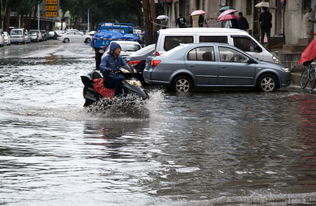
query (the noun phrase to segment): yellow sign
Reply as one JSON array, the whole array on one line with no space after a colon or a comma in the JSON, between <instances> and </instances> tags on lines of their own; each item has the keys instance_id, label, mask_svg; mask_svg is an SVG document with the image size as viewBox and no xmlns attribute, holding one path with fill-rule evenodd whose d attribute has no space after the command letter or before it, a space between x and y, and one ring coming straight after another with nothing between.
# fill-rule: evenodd
<instances>
[{"instance_id":1,"label":"yellow sign","mask_svg":"<svg viewBox=\"0 0 316 206\"><path fill-rule=\"evenodd\" d=\"M58 0L46 0L46 5L49 4L58 4Z\"/></svg>"},{"instance_id":2,"label":"yellow sign","mask_svg":"<svg viewBox=\"0 0 316 206\"><path fill-rule=\"evenodd\" d=\"M57 11L55 12L46 11L46 16L49 17L57 17L58 16L58 12Z\"/></svg>"},{"instance_id":3,"label":"yellow sign","mask_svg":"<svg viewBox=\"0 0 316 206\"><path fill-rule=\"evenodd\" d=\"M45 9L46 7L46 11L57 11L58 10L57 7L58 9L57 5L46 5Z\"/></svg>"}]
</instances>

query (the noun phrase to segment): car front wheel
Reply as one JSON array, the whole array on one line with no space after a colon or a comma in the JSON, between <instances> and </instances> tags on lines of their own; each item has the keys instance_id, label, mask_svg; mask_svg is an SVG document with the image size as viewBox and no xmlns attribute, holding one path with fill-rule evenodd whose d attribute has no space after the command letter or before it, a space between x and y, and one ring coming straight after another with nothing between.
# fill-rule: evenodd
<instances>
[{"instance_id":1,"label":"car front wheel","mask_svg":"<svg viewBox=\"0 0 316 206\"><path fill-rule=\"evenodd\" d=\"M185 76L180 76L176 78L173 82L172 87L173 91L177 92L178 93L190 93L192 90L193 85L191 79L189 77Z\"/></svg>"},{"instance_id":2,"label":"car front wheel","mask_svg":"<svg viewBox=\"0 0 316 206\"><path fill-rule=\"evenodd\" d=\"M91 39L90 38L86 38L85 41L85 43L90 43Z\"/></svg>"},{"instance_id":3,"label":"car front wheel","mask_svg":"<svg viewBox=\"0 0 316 206\"><path fill-rule=\"evenodd\" d=\"M264 92L271 92L276 91L277 87L277 80L275 76L270 74L266 74L262 75L259 79L258 84L259 89Z\"/></svg>"}]
</instances>

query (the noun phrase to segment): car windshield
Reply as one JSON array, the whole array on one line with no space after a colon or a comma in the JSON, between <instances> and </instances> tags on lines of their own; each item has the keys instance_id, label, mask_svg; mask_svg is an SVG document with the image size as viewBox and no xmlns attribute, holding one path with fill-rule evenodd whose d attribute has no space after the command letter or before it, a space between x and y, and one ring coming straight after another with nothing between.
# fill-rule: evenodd
<instances>
[{"instance_id":1,"label":"car windshield","mask_svg":"<svg viewBox=\"0 0 316 206\"><path fill-rule=\"evenodd\" d=\"M141 56L145 55L149 53L153 53L155 48L155 44L150 44L152 45L149 45L137 51L130 56Z\"/></svg>"},{"instance_id":2,"label":"car windshield","mask_svg":"<svg viewBox=\"0 0 316 206\"><path fill-rule=\"evenodd\" d=\"M22 35L22 30L12 30L11 33L11 35Z\"/></svg>"},{"instance_id":3,"label":"car windshield","mask_svg":"<svg viewBox=\"0 0 316 206\"><path fill-rule=\"evenodd\" d=\"M177 52L182 49L185 45L180 45L162 54L161 56L167 56L176 52Z\"/></svg>"}]
</instances>

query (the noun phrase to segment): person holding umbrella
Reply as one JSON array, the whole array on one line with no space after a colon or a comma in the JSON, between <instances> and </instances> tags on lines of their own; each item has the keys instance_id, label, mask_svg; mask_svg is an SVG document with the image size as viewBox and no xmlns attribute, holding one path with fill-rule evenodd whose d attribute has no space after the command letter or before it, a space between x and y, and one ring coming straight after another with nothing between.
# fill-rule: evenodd
<instances>
[{"instance_id":1,"label":"person holding umbrella","mask_svg":"<svg viewBox=\"0 0 316 206\"><path fill-rule=\"evenodd\" d=\"M178 18L176 20L176 26L179 26L179 28L185 28L186 26L186 20L182 15L181 13Z\"/></svg>"},{"instance_id":2,"label":"person holding umbrella","mask_svg":"<svg viewBox=\"0 0 316 206\"><path fill-rule=\"evenodd\" d=\"M260 15L259 19L261 32L261 42L263 45L264 41L265 34L267 37L268 48L270 45L270 34L272 26L271 20L272 22L272 16L270 12L269 12L267 7L262 7L263 11Z\"/></svg>"}]
</instances>

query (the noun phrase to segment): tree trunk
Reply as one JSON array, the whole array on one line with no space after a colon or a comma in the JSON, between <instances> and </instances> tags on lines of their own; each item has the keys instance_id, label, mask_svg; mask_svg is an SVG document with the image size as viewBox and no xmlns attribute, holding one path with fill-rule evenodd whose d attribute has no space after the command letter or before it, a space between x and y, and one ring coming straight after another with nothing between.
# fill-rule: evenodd
<instances>
[{"instance_id":1,"label":"tree trunk","mask_svg":"<svg viewBox=\"0 0 316 206\"><path fill-rule=\"evenodd\" d=\"M7 7L6 9L5 18L5 25L4 23L5 26L4 27L6 31L9 31L10 23L10 15L11 9Z\"/></svg>"}]
</instances>

